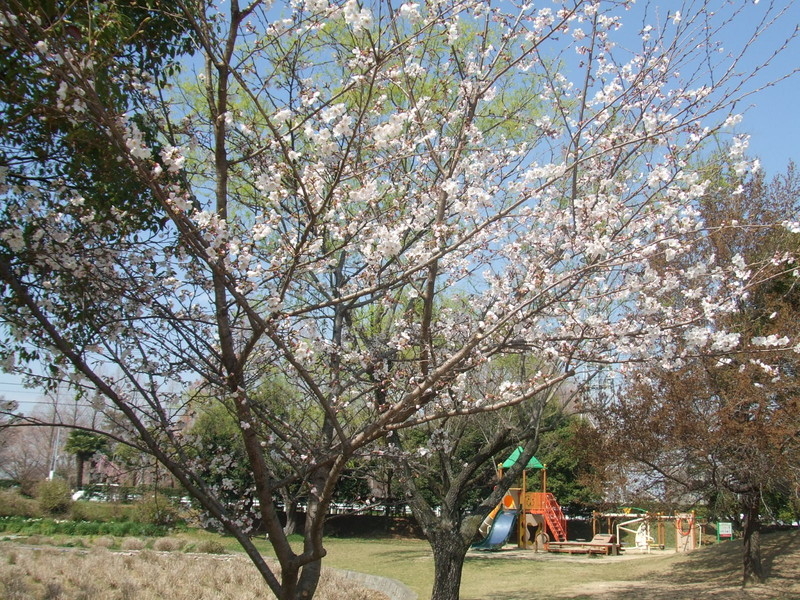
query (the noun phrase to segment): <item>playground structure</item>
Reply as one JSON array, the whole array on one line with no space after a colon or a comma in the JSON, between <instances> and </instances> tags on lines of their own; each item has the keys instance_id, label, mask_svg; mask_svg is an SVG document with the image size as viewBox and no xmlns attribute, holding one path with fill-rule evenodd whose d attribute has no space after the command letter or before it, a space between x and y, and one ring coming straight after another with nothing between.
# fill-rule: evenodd
<instances>
[{"instance_id":1,"label":"playground structure","mask_svg":"<svg viewBox=\"0 0 800 600\"><path fill-rule=\"evenodd\" d=\"M546 466L532 457L522 474L522 487L510 488L499 503L483 522L479 530L484 538L471 547L480 550L498 550L515 539L518 548L541 550L557 553L617 555L624 550L636 550L649 553L654 547L662 550L673 545L667 543L667 523L674 524L674 547L676 552L687 552L697 547L702 541L702 529L696 521L694 513L681 513L674 515L664 515L633 508L626 508L614 513L594 513L592 520L592 540L567 541L567 522L562 510L554 495L547 492ZM527 491L527 469L541 469L541 492ZM514 466L523 451L519 447L506 461L498 466L498 477L502 477L503 470ZM624 534L633 535L633 544L622 544Z\"/></svg>"},{"instance_id":2,"label":"playground structure","mask_svg":"<svg viewBox=\"0 0 800 600\"><path fill-rule=\"evenodd\" d=\"M486 518L480 528L480 533L486 537L472 548L483 550L495 550L501 548L512 539L512 535L516 533L516 540L518 548L546 549L551 540L566 542L567 536L566 519L560 506L554 496L546 491L546 467L535 458L531 458L523 471L521 488L510 488L498 505ZM541 492L528 492L527 469L541 469ZM519 447L506 461L498 466L498 477L502 476L503 469L509 468L515 464L523 451Z\"/></svg>"},{"instance_id":3,"label":"playground structure","mask_svg":"<svg viewBox=\"0 0 800 600\"><path fill-rule=\"evenodd\" d=\"M592 526L593 535L599 535L599 531L603 529L610 534L615 535L616 540L621 541L625 533L632 534L634 543L625 548L648 553L653 549L663 550L673 546L668 540L667 531L667 524L671 522L674 526L674 548L676 552L687 552L696 548L701 543L701 530L693 512L670 515L665 515L658 513L650 513L642 509L632 508L624 508L621 512L605 513L593 513Z\"/></svg>"}]
</instances>

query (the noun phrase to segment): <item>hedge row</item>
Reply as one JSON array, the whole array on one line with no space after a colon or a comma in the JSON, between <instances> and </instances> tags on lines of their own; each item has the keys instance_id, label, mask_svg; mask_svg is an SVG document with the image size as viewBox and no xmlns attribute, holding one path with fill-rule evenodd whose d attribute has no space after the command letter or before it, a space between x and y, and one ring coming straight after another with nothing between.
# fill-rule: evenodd
<instances>
[{"instance_id":1,"label":"hedge row","mask_svg":"<svg viewBox=\"0 0 800 600\"><path fill-rule=\"evenodd\" d=\"M110 522L80 521L45 519L33 519L14 516L0 517L0 532L34 535L107 535L118 537L132 536L141 537L158 537L166 535L168 531L168 527L131 521L123 522Z\"/></svg>"}]
</instances>

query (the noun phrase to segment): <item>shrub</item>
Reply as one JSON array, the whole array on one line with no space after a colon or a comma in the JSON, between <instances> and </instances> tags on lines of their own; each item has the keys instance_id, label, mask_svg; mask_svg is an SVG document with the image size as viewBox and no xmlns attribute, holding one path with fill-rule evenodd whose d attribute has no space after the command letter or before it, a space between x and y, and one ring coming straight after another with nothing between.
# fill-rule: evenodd
<instances>
[{"instance_id":1,"label":"shrub","mask_svg":"<svg viewBox=\"0 0 800 600\"><path fill-rule=\"evenodd\" d=\"M108 522L99 524L97 533L101 535L109 535L117 537L124 537L131 534L135 524L128 522Z\"/></svg>"},{"instance_id":2,"label":"shrub","mask_svg":"<svg viewBox=\"0 0 800 600\"><path fill-rule=\"evenodd\" d=\"M36 493L40 508L44 513L56 515L64 514L69 511L72 504L70 489L65 480L57 479L39 482Z\"/></svg>"},{"instance_id":3,"label":"shrub","mask_svg":"<svg viewBox=\"0 0 800 600\"><path fill-rule=\"evenodd\" d=\"M86 533L82 531L80 532L76 531L83 523L77 523L74 521L67 521L60 524L59 531L57 531L61 534L68 535L82 535Z\"/></svg>"},{"instance_id":4,"label":"shrub","mask_svg":"<svg viewBox=\"0 0 800 600\"><path fill-rule=\"evenodd\" d=\"M50 519L45 519L38 524L38 528L34 529L34 530L43 535L52 536L58 534L60 530L60 524Z\"/></svg>"},{"instance_id":5,"label":"shrub","mask_svg":"<svg viewBox=\"0 0 800 600\"><path fill-rule=\"evenodd\" d=\"M116 529L116 527L120 524L111 522L106 522L98 525L97 535L115 535L120 536Z\"/></svg>"},{"instance_id":6,"label":"shrub","mask_svg":"<svg viewBox=\"0 0 800 600\"><path fill-rule=\"evenodd\" d=\"M203 540L197 544L196 549L195 547L196 552L212 554L225 554L226 550L222 543L216 540Z\"/></svg>"},{"instance_id":7,"label":"shrub","mask_svg":"<svg viewBox=\"0 0 800 600\"><path fill-rule=\"evenodd\" d=\"M71 517L75 520L95 521L100 522L130 520L132 514L135 509L135 505L128 505L116 503L98 502L80 500L73 503L71 511Z\"/></svg>"},{"instance_id":8,"label":"shrub","mask_svg":"<svg viewBox=\"0 0 800 600\"><path fill-rule=\"evenodd\" d=\"M51 519L28 519L21 517L0 517L0 531L31 535L66 535L87 536L104 535L120 537L132 536L147 537L158 537L166 535L167 529L163 526L134 522L116 522L64 521L59 521Z\"/></svg>"},{"instance_id":9,"label":"shrub","mask_svg":"<svg viewBox=\"0 0 800 600\"><path fill-rule=\"evenodd\" d=\"M117 543L114 537L110 536L103 536L96 538L93 542L94 545L99 547L106 548L111 548L115 547Z\"/></svg>"},{"instance_id":10,"label":"shrub","mask_svg":"<svg viewBox=\"0 0 800 600\"><path fill-rule=\"evenodd\" d=\"M41 513L38 502L34 499L26 497L21 494L16 490L0 490L0 516L17 516L33 518L40 517Z\"/></svg>"},{"instance_id":11,"label":"shrub","mask_svg":"<svg viewBox=\"0 0 800 600\"><path fill-rule=\"evenodd\" d=\"M143 540L136 538L131 537L123 539L119 547L123 550L141 550L145 548L145 543Z\"/></svg>"},{"instance_id":12,"label":"shrub","mask_svg":"<svg viewBox=\"0 0 800 600\"><path fill-rule=\"evenodd\" d=\"M134 520L145 524L167 527L172 527L180 522L180 514L178 509L172 501L162 494L156 493L151 493L141 499L136 504L133 514Z\"/></svg>"},{"instance_id":13,"label":"shrub","mask_svg":"<svg viewBox=\"0 0 800 600\"><path fill-rule=\"evenodd\" d=\"M12 533L18 533L23 526L26 521L20 517L11 516L9 517L4 517L0 518L0 529L5 532Z\"/></svg>"},{"instance_id":14,"label":"shrub","mask_svg":"<svg viewBox=\"0 0 800 600\"><path fill-rule=\"evenodd\" d=\"M138 523L132 522L122 522L120 523L110 523L110 533L118 537L133 536L137 535L139 531Z\"/></svg>"},{"instance_id":15,"label":"shrub","mask_svg":"<svg viewBox=\"0 0 800 600\"><path fill-rule=\"evenodd\" d=\"M72 533L76 535L95 535L99 533L99 524L85 521L81 521L73 524L75 525L72 528ZM69 533L65 529L64 533Z\"/></svg>"},{"instance_id":16,"label":"shrub","mask_svg":"<svg viewBox=\"0 0 800 600\"><path fill-rule=\"evenodd\" d=\"M85 521L94 520L88 515L89 511L85 508L88 503L77 501L73 501L70 511L70 518L75 521Z\"/></svg>"},{"instance_id":17,"label":"shrub","mask_svg":"<svg viewBox=\"0 0 800 600\"><path fill-rule=\"evenodd\" d=\"M185 544L182 540L175 538L167 537L155 540L153 544L154 550L165 552L173 552L181 550Z\"/></svg>"}]
</instances>

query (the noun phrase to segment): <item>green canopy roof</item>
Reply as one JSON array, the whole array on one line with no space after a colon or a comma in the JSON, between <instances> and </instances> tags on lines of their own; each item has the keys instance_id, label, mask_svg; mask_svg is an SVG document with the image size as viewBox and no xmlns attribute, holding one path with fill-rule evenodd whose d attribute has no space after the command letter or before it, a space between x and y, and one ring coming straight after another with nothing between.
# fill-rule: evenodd
<instances>
[{"instance_id":1,"label":"green canopy roof","mask_svg":"<svg viewBox=\"0 0 800 600\"><path fill-rule=\"evenodd\" d=\"M502 467L505 469L512 467L519 459L523 451L522 447L518 447L502 464ZM535 457L531 457L525 468L528 469L534 468L537 469L543 469L544 467Z\"/></svg>"}]
</instances>

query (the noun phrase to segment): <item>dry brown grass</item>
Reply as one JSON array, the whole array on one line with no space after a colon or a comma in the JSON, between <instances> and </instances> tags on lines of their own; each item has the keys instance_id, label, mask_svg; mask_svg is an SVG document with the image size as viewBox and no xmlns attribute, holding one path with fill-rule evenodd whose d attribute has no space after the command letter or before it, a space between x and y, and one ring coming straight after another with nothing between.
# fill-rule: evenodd
<instances>
[{"instance_id":1,"label":"dry brown grass","mask_svg":"<svg viewBox=\"0 0 800 600\"><path fill-rule=\"evenodd\" d=\"M150 550L131 552L112 552L105 548L97 547L87 550L79 550L47 547L37 548L4 542L0 544L0 597L6 600L237 600L243 598L273 598L249 560L241 556L157 552ZM352 582L339 580L335 572L326 572L320 585L319 600L387 600L385 596L376 592L355 588Z\"/></svg>"}]
</instances>

